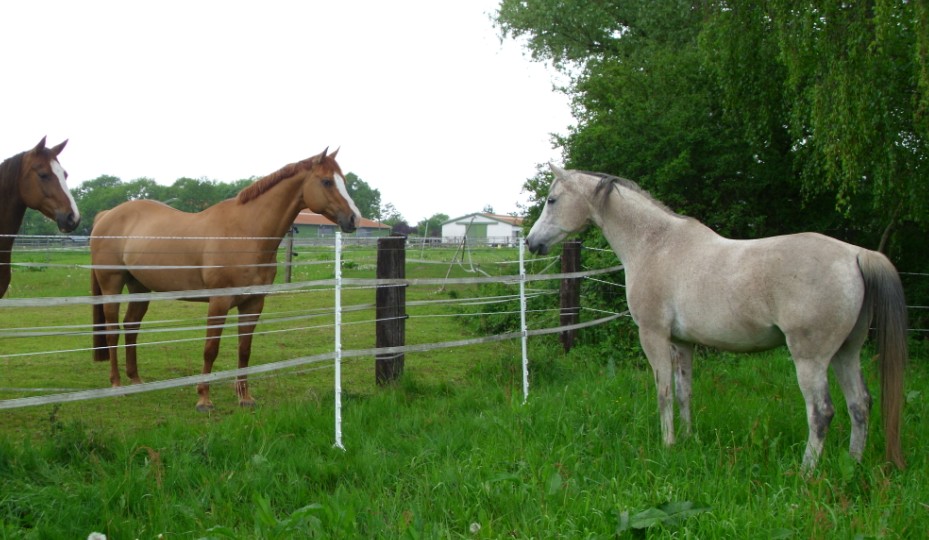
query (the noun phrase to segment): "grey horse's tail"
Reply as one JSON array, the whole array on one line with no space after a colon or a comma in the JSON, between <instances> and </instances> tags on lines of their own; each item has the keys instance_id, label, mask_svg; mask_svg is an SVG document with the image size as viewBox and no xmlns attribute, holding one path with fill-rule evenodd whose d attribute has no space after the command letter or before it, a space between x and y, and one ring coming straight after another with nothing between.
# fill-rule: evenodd
<instances>
[{"instance_id":1,"label":"grey horse's tail","mask_svg":"<svg viewBox=\"0 0 929 540\"><path fill-rule=\"evenodd\" d=\"M865 283L865 308L870 308L873 322L876 329L877 349L880 359L882 420L885 434L885 459L902 470L906 466L901 446L901 424L902 420L904 369L907 358L907 310L902 286L898 273L890 261L879 252L862 251L857 260Z\"/></svg>"}]
</instances>

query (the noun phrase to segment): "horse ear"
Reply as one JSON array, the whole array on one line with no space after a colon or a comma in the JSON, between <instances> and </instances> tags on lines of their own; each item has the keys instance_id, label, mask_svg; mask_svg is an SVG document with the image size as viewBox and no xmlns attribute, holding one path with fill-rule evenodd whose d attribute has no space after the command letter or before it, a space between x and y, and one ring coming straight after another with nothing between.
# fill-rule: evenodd
<instances>
[{"instance_id":1,"label":"horse ear","mask_svg":"<svg viewBox=\"0 0 929 540\"><path fill-rule=\"evenodd\" d=\"M564 178L566 175L566 171L563 169L550 162L550 167L551 171L555 176L557 178Z\"/></svg>"},{"instance_id":2,"label":"horse ear","mask_svg":"<svg viewBox=\"0 0 929 540\"><path fill-rule=\"evenodd\" d=\"M56 146L50 149L53 155L57 157L64 148L66 145L69 139L65 139L63 142Z\"/></svg>"},{"instance_id":3,"label":"horse ear","mask_svg":"<svg viewBox=\"0 0 929 540\"><path fill-rule=\"evenodd\" d=\"M40 151L45 149L46 139L47 136L43 136L43 137L39 142L33 150Z\"/></svg>"},{"instance_id":4,"label":"horse ear","mask_svg":"<svg viewBox=\"0 0 929 540\"><path fill-rule=\"evenodd\" d=\"M330 158L335 159L340 149L340 147L339 147L329 156Z\"/></svg>"}]
</instances>

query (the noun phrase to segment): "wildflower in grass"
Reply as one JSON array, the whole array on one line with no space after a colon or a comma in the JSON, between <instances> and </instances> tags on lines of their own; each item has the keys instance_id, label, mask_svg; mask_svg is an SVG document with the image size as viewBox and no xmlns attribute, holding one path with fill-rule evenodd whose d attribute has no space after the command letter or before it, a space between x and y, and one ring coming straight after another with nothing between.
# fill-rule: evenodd
<instances>
[{"instance_id":1,"label":"wildflower in grass","mask_svg":"<svg viewBox=\"0 0 929 540\"><path fill-rule=\"evenodd\" d=\"M102 533L96 532L92 532L88 535L87 540L106 540L106 535Z\"/></svg>"},{"instance_id":2,"label":"wildflower in grass","mask_svg":"<svg viewBox=\"0 0 929 540\"><path fill-rule=\"evenodd\" d=\"M475 534L476 534L481 530L481 526L478 522L473 522L472 524L471 522L469 529L470 533Z\"/></svg>"}]
</instances>

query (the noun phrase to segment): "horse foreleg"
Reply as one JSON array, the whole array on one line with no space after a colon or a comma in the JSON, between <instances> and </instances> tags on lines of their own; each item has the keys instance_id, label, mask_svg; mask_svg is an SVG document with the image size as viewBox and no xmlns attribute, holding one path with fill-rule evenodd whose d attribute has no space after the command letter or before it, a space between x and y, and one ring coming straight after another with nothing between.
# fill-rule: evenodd
<instances>
[{"instance_id":1,"label":"horse foreleg","mask_svg":"<svg viewBox=\"0 0 929 540\"><path fill-rule=\"evenodd\" d=\"M255 297L239 306L239 331L238 368L247 368L249 364L253 334L262 310L264 301L264 297ZM235 385L236 393L239 400L239 405L245 407L254 407L255 401L248 390L247 376L242 376L237 378Z\"/></svg>"},{"instance_id":2,"label":"horse foreleg","mask_svg":"<svg viewBox=\"0 0 929 540\"><path fill-rule=\"evenodd\" d=\"M146 313L149 306L149 302L129 302L123 323L125 338L126 372L127 376L133 384L143 383L138 373L136 347L141 321Z\"/></svg>"},{"instance_id":3,"label":"horse foreleg","mask_svg":"<svg viewBox=\"0 0 929 540\"><path fill-rule=\"evenodd\" d=\"M209 301L206 339L204 349L204 361L202 373L207 374L211 373L213 364L218 354L221 337L229 307L227 300L219 301L216 296ZM197 389L199 397L196 407L198 411L203 412L211 411L214 407L209 394L209 383L199 383Z\"/></svg>"},{"instance_id":4,"label":"horse foreleg","mask_svg":"<svg viewBox=\"0 0 929 540\"><path fill-rule=\"evenodd\" d=\"M103 305L103 311L105 323L104 329L108 355L110 363L110 380L112 388L121 386L121 381L118 362L119 322L119 303L109 303Z\"/></svg>"},{"instance_id":5,"label":"horse foreleg","mask_svg":"<svg viewBox=\"0 0 929 540\"><path fill-rule=\"evenodd\" d=\"M679 416L681 421L682 433L685 437L691 435L692 428L690 402L692 393L692 365L693 345L677 343L672 345L671 355L674 369L675 393L679 408Z\"/></svg>"},{"instance_id":6,"label":"horse foreleg","mask_svg":"<svg viewBox=\"0 0 929 540\"><path fill-rule=\"evenodd\" d=\"M804 454L802 465L802 471L808 474L814 469L822 452L825 437L834 414L834 409L828 387L827 362L814 359L794 358L799 386L805 400L809 431L808 440Z\"/></svg>"},{"instance_id":7,"label":"horse foreleg","mask_svg":"<svg viewBox=\"0 0 929 540\"><path fill-rule=\"evenodd\" d=\"M672 385L673 373L671 354L671 343L667 335L657 332L640 329L639 334L642 347L653 370L657 388L659 416L663 441L668 446L675 444L674 424L673 417L674 410L673 403L673 389Z\"/></svg>"}]
</instances>

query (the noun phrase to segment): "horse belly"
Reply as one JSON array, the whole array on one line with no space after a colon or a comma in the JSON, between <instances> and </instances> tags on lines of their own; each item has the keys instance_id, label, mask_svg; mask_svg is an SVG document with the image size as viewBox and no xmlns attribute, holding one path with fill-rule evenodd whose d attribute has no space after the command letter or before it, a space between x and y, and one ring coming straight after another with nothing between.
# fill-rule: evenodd
<instances>
[{"instance_id":1,"label":"horse belly","mask_svg":"<svg viewBox=\"0 0 929 540\"><path fill-rule=\"evenodd\" d=\"M783 333L776 325L764 325L741 319L734 318L724 321L713 320L705 317L699 319L680 317L673 322L672 335L675 340L708 346L727 351L736 352L754 352L766 350L779 346L784 345L786 341Z\"/></svg>"}]
</instances>

